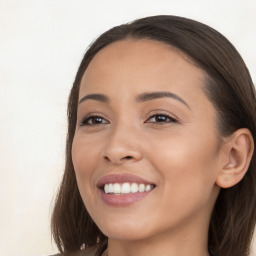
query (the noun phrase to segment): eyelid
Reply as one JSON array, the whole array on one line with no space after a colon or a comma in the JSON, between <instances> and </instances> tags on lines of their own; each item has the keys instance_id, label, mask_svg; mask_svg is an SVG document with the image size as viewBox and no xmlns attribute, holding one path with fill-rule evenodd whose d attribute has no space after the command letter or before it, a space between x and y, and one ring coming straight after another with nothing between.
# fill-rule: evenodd
<instances>
[{"instance_id":1,"label":"eyelid","mask_svg":"<svg viewBox=\"0 0 256 256\"><path fill-rule=\"evenodd\" d=\"M79 124L81 126L95 126L103 124L107 124L110 123L106 117L104 117L104 115L100 113L89 113L83 117ZM102 123L90 124L85 124L84 122L90 119L91 118L100 118L106 121L107 122Z\"/></svg>"},{"instance_id":2,"label":"eyelid","mask_svg":"<svg viewBox=\"0 0 256 256\"><path fill-rule=\"evenodd\" d=\"M159 109L155 109L157 110L152 111L147 115L148 117L145 122L146 122L151 118L155 116L164 116L169 118L174 121L169 121L169 123L172 122L180 123L180 119L175 115L172 113L168 112L165 110ZM159 121L158 123L160 123ZM167 123L166 121L165 123Z\"/></svg>"},{"instance_id":3,"label":"eyelid","mask_svg":"<svg viewBox=\"0 0 256 256\"><path fill-rule=\"evenodd\" d=\"M151 115L146 121L146 123L154 123L158 124L173 123L177 123L178 121L176 119L169 115L165 114L153 114L155 115ZM151 119L155 117L157 117L158 116L164 117L170 120L164 121L158 121L152 122L154 121L148 121Z\"/></svg>"}]
</instances>

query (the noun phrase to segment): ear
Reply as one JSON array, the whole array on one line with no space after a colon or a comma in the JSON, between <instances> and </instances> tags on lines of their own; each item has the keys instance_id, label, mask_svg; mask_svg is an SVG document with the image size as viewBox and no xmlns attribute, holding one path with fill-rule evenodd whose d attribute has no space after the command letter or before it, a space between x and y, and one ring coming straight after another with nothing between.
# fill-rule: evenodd
<instances>
[{"instance_id":1,"label":"ear","mask_svg":"<svg viewBox=\"0 0 256 256\"><path fill-rule=\"evenodd\" d=\"M223 188L227 188L231 187L235 185L241 181L248 170L253 153L254 147L254 143L253 138L250 131L246 128L242 128L234 132L224 146L225 147L224 154L224 160L222 164L217 176L216 183L219 187Z\"/></svg>"}]
</instances>

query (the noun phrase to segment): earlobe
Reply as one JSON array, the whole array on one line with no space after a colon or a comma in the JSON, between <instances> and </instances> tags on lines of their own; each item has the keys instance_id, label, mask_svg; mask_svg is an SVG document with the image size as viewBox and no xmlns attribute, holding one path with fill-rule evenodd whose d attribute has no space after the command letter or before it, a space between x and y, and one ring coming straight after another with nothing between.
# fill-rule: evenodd
<instances>
[{"instance_id":1,"label":"earlobe","mask_svg":"<svg viewBox=\"0 0 256 256\"><path fill-rule=\"evenodd\" d=\"M225 152L225 156L224 156L226 160L221 167L221 169L218 174L216 181L217 185L222 188L228 188L234 186L242 180L248 169L250 164L254 148L254 143L253 138L250 131L246 128L242 128L234 132L225 145L226 149Z\"/></svg>"}]
</instances>

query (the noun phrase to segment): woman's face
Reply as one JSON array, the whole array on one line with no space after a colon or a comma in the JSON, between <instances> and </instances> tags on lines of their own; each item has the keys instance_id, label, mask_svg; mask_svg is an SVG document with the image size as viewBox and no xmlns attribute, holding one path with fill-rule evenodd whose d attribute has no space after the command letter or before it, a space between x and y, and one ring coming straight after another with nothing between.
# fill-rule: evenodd
<instances>
[{"instance_id":1,"label":"woman's face","mask_svg":"<svg viewBox=\"0 0 256 256\"><path fill-rule=\"evenodd\" d=\"M79 97L77 125L73 143L72 155L78 186L85 205L89 213L102 232L110 238L126 240L135 240L164 235L194 230L207 232L210 215L219 190L215 183L220 166L222 147L216 128L216 114L215 109L203 92L205 73L190 62L184 54L162 43L149 40L134 40L128 39L108 45L94 57L83 76Z\"/></svg>"}]
</instances>

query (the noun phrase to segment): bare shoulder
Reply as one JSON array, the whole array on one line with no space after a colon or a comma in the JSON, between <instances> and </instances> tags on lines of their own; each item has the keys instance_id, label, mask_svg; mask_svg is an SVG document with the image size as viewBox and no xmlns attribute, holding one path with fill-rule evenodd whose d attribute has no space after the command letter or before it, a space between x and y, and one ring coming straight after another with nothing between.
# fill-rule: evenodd
<instances>
[{"instance_id":1,"label":"bare shoulder","mask_svg":"<svg viewBox=\"0 0 256 256\"><path fill-rule=\"evenodd\" d=\"M99 256L95 253L97 253L97 248L95 247L90 247L79 251L70 253L68 254L64 254L60 253L53 255L49 255L52 256Z\"/></svg>"}]
</instances>

